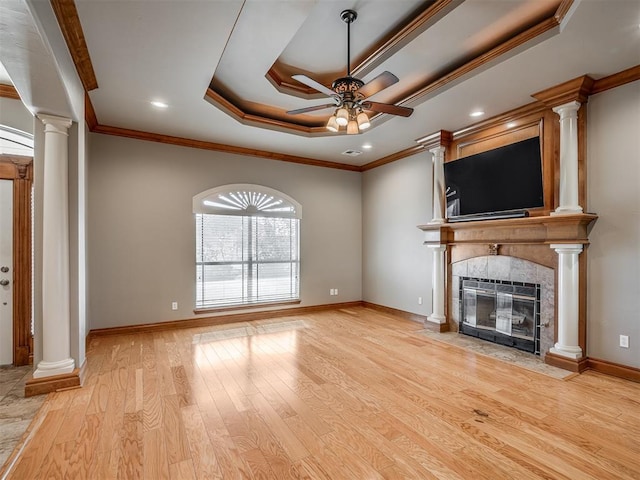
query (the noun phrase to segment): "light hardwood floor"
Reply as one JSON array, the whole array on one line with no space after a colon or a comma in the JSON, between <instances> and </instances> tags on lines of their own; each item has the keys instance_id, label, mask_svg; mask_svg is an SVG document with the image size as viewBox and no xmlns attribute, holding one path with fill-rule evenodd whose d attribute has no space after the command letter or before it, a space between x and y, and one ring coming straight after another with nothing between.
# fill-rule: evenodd
<instances>
[{"instance_id":1,"label":"light hardwood floor","mask_svg":"<svg viewBox=\"0 0 640 480\"><path fill-rule=\"evenodd\" d=\"M595 480L640 478L640 385L591 372L562 381L430 339L420 333L422 325L361 307L322 313L225 326L94 338L88 349L88 373L84 388L50 394L34 421L7 478L134 479L252 478L259 479L309 478L314 479L550 479Z\"/></svg>"}]
</instances>

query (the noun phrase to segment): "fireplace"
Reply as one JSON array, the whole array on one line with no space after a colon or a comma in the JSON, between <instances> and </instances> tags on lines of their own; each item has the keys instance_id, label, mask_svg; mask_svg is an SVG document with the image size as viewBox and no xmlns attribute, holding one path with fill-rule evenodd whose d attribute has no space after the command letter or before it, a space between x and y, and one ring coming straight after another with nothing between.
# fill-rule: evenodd
<instances>
[{"instance_id":1,"label":"fireplace","mask_svg":"<svg viewBox=\"0 0 640 480\"><path fill-rule=\"evenodd\" d=\"M540 351L540 285L531 283L462 277L460 283L460 317L460 333L465 334L539 355Z\"/></svg>"}]
</instances>

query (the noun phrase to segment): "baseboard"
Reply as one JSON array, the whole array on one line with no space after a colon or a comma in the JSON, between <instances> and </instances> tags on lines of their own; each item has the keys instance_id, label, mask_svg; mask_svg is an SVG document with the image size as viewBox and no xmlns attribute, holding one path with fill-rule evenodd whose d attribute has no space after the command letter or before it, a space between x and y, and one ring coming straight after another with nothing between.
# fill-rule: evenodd
<instances>
[{"instance_id":1,"label":"baseboard","mask_svg":"<svg viewBox=\"0 0 640 480\"><path fill-rule=\"evenodd\" d=\"M427 320L424 324L425 329L430 331L442 333L450 331L450 327L448 323L443 323L441 324L428 321Z\"/></svg>"},{"instance_id":2,"label":"baseboard","mask_svg":"<svg viewBox=\"0 0 640 480\"><path fill-rule=\"evenodd\" d=\"M427 321L427 316L412 313L394 308L372 303L364 301L361 302L362 306L385 313L389 314L417 322L424 323Z\"/></svg>"},{"instance_id":3,"label":"baseboard","mask_svg":"<svg viewBox=\"0 0 640 480\"><path fill-rule=\"evenodd\" d=\"M91 338L110 335L118 335L140 333L148 333L178 329L204 327L211 326L267 319L269 318L304 315L329 310L350 308L362 306L363 302L359 301L318 305L253 312L247 312L205 317L154 323L150 324L141 324L90 330L87 339L87 346Z\"/></svg>"},{"instance_id":4,"label":"baseboard","mask_svg":"<svg viewBox=\"0 0 640 480\"><path fill-rule=\"evenodd\" d=\"M556 367L573 372L577 373L581 373L588 368L587 363L587 358L584 357L576 360L574 360L549 352L547 352L545 356L545 363L550 365Z\"/></svg>"},{"instance_id":5,"label":"baseboard","mask_svg":"<svg viewBox=\"0 0 640 480\"><path fill-rule=\"evenodd\" d=\"M25 385L25 397L29 397L67 389L81 387L83 382L86 371L86 361L81 368L75 368L72 373L38 378L32 378L28 380Z\"/></svg>"},{"instance_id":6,"label":"baseboard","mask_svg":"<svg viewBox=\"0 0 640 480\"><path fill-rule=\"evenodd\" d=\"M599 359L592 358L588 357L587 362L588 369L620 378L640 383L640 369L611 362Z\"/></svg>"}]
</instances>

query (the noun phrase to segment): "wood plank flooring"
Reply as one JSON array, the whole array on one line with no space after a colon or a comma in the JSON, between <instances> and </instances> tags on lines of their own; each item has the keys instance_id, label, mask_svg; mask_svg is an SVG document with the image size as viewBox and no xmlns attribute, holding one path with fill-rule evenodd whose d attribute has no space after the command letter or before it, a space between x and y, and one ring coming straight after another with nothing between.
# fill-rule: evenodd
<instances>
[{"instance_id":1,"label":"wood plank flooring","mask_svg":"<svg viewBox=\"0 0 640 480\"><path fill-rule=\"evenodd\" d=\"M583 480L640 479L640 385L590 372L562 381L433 340L419 333L422 325L361 307L309 315L215 327L93 338L87 353L88 373L84 388L50 394L39 412L12 468L4 473L11 479L67 478L72 479L409 479L558 479ZM277 326L296 319L295 329Z\"/></svg>"}]
</instances>

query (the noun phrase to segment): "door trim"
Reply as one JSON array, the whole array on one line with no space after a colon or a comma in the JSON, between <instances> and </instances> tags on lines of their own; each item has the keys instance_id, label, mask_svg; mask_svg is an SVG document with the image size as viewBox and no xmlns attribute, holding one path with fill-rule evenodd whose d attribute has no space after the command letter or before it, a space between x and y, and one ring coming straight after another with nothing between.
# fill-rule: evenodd
<instances>
[{"instance_id":1,"label":"door trim","mask_svg":"<svg viewBox=\"0 0 640 480\"><path fill-rule=\"evenodd\" d=\"M31 331L32 305L32 214L31 201L33 177L33 157L10 155L0 155L0 179L13 180L13 362L15 366L33 364L33 337Z\"/></svg>"}]
</instances>

